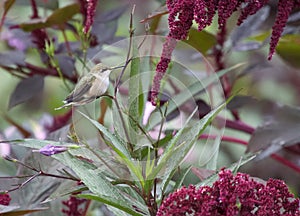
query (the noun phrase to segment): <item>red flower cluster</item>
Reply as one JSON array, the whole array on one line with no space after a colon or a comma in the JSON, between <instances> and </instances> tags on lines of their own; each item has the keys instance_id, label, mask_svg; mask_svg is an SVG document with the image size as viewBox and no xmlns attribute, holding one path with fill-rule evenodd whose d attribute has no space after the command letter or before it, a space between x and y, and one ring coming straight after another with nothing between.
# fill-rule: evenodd
<instances>
[{"instance_id":1,"label":"red flower cluster","mask_svg":"<svg viewBox=\"0 0 300 216\"><path fill-rule=\"evenodd\" d=\"M268 0L167 0L166 2L169 12L169 17L168 19L170 32L167 37L167 44L171 37L172 38L178 40L182 40L187 38L188 32L192 25L193 19L198 25L198 30L200 31L211 24L213 18L218 10L218 21L220 32L218 36L218 42L222 42L225 40L226 26L226 22L233 12L240 9L241 13L237 23L239 26L249 16L254 14L265 5L268 3ZM299 0L279 0L276 20L273 29L271 38L269 55L268 59L270 60L275 52L275 48L283 31L289 16L293 8L300 7L300 3ZM167 69L165 66L169 64L171 56L165 54L166 49L164 46L162 56L168 56L168 58L161 58L156 69L157 72L154 79L151 92L152 92L151 100L153 105L156 105L157 96L159 91L160 82ZM222 63L220 59L222 56L217 49L216 53L217 57L217 62L220 62L220 66ZM161 65L164 65L165 71L160 71ZM169 50L173 50L175 47L173 43ZM219 46L224 45L219 43Z\"/></svg>"},{"instance_id":2,"label":"red flower cluster","mask_svg":"<svg viewBox=\"0 0 300 216\"><path fill-rule=\"evenodd\" d=\"M81 199L77 198L74 196L70 196L69 200L65 201L62 201L62 204L66 206L69 209L62 209L62 213L69 216L79 216L83 215L83 209L79 207L79 206L87 201L86 199Z\"/></svg>"},{"instance_id":3,"label":"red flower cluster","mask_svg":"<svg viewBox=\"0 0 300 216\"><path fill-rule=\"evenodd\" d=\"M4 193L0 193L0 205L3 205L8 206L11 200L10 196L8 195L10 194Z\"/></svg>"},{"instance_id":4,"label":"red flower cluster","mask_svg":"<svg viewBox=\"0 0 300 216\"><path fill-rule=\"evenodd\" d=\"M300 215L300 200L295 198L288 190L288 188L282 180L269 179L265 185L256 181L255 181L246 174L238 173L235 177L230 170L222 169L219 174L219 179L214 183L212 187L207 186L203 186L198 189L191 184L188 188L184 187L174 193L170 194L168 198L164 200L158 211L157 216L163 216L170 215L183 216L187 214L192 215L211 216L209 215L220 216L236 216L234 215L249 216L254 215L259 216L272 215L291 216Z\"/></svg>"},{"instance_id":5,"label":"red flower cluster","mask_svg":"<svg viewBox=\"0 0 300 216\"><path fill-rule=\"evenodd\" d=\"M79 2L81 9L81 13L83 14L84 18L84 28L83 30L86 35L89 31L94 22L95 15L96 9L97 4L98 0L79 0Z\"/></svg>"}]
</instances>

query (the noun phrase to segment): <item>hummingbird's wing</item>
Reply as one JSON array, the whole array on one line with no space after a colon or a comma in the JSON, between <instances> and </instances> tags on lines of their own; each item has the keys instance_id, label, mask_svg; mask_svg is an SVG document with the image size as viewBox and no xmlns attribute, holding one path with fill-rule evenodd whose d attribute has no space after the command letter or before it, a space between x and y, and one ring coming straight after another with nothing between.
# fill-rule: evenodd
<instances>
[{"instance_id":1,"label":"hummingbird's wing","mask_svg":"<svg viewBox=\"0 0 300 216\"><path fill-rule=\"evenodd\" d=\"M85 99L85 95L87 94L91 87L95 78L93 77L91 78L89 78L89 82L84 82L84 80L82 80L80 81L84 84L76 88L68 95L64 101L64 103L68 104L68 103L84 101Z\"/></svg>"}]
</instances>

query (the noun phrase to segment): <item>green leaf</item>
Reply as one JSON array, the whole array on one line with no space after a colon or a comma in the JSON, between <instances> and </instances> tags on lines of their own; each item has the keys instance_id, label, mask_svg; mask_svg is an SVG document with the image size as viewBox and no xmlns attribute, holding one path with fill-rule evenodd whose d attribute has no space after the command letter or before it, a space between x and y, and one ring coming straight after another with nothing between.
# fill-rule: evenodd
<instances>
[{"instance_id":1,"label":"green leaf","mask_svg":"<svg viewBox=\"0 0 300 216\"><path fill-rule=\"evenodd\" d=\"M166 164L172 156L172 152L173 152L176 146L176 144L179 138L185 129L186 129L187 125L192 118L195 113L196 113L197 109L197 107L192 114L190 116L185 123L185 124L170 141L166 148L164 152L159 159L157 165L153 171L148 177L148 179L154 179ZM182 144L181 142L180 145L187 143L184 140Z\"/></svg>"},{"instance_id":2,"label":"green leaf","mask_svg":"<svg viewBox=\"0 0 300 216\"><path fill-rule=\"evenodd\" d=\"M190 45L196 49L201 53L205 55L207 51L213 47L215 44L216 46L216 39L214 35L204 30L199 32L197 29L193 28L192 27L189 31L189 34L187 39L182 41Z\"/></svg>"},{"instance_id":3,"label":"green leaf","mask_svg":"<svg viewBox=\"0 0 300 216\"><path fill-rule=\"evenodd\" d=\"M141 93L141 83L139 73L140 75L140 60L138 57L138 50L135 43L133 41L133 58L131 62L131 66L129 84L129 99L128 97L129 112L130 118L129 116L129 121L131 140L132 143L137 143L137 138L136 133L138 133L138 129L139 129L137 124L141 124L141 114L139 109L140 105L140 103L143 103L143 97Z\"/></svg>"},{"instance_id":4,"label":"green leaf","mask_svg":"<svg viewBox=\"0 0 300 216\"><path fill-rule=\"evenodd\" d=\"M168 104L166 116L167 116L172 112L178 107L182 105L188 100L191 98L187 97L187 95L189 95L193 96L200 92L214 82L224 75L244 65L244 63L239 63L241 64L236 64L236 65L226 69L220 71L202 80L194 82L193 84L187 87L187 88L177 95L176 95L170 100ZM147 129L150 130L155 126L160 123L161 119L158 116L153 118L148 122ZM163 108L167 105L164 105Z\"/></svg>"},{"instance_id":5,"label":"green leaf","mask_svg":"<svg viewBox=\"0 0 300 216\"><path fill-rule=\"evenodd\" d=\"M276 48L276 50L277 54L289 64L294 67L296 68L300 68L300 60L299 62L300 56L300 35L286 35L282 37L281 38Z\"/></svg>"},{"instance_id":6,"label":"green leaf","mask_svg":"<svg viewBox=\"0 0 300 216\"><path fill-rule=\"evenodd\" d=\"M32 31L38 29L50 27L58 25L61 26L67 22L76 14L80 12L80 8L79 4L75 3L77 4L72 4L56 10L45 20L47 21L43 21L31 23L22 23L18 26L25 31Z\"/></svg>"},{"instance_id":7,"label":"green leaf","mask_svg":"<svg viewBox=\"0 0 300 216\"><path fill-rule=\"evenodd\" d=\"M245 164L252 160L256 157L256 154L250 153L241 157L239 161L235 163L234 163L226 169L228 169L232 171L232 172L236 172L239 168L240 167ZM212 186L214 182L218 179L218 174L213 174L215 175L212 175L203 181L198 184L194 185L197 187L204 186Z\"/></svg>"},{"instance_id":8,"label":"green leaf","mask_svg":"<svg viewBox=\"0 0 300 216\"><path fill-rule=\"evenodd\" d=\"M19 27L26 32L30 32L37 29L45 28L50 27L48 24L48 23L40 21L41 22L27 23L23 23L19 24Z\"/></svg>"},{"instance_id":9,"label":"green leaf","mask_svg":"<svg viewBox=\"0 0 300 216\"><path fill-rule=\"evenodd\" d=\"M97 128L106 136L111 145L110 146L112 149L122 157L131 158L130 154L126 148L123 144L114 134L109 131L110 130L99 123L99 122L91 118L85 114L81 112L79 113L81 114L87 119Z\"/></svg>"},{"instance_id":10,"label":"green leaf","mask_svg":"<svg viewBox=\"0 0 300 216\"><path fill-rule=\"evenodd\" d=\"M221 141L221 136L217 136L214 140L209 140L204 147L202 153L206 155L203 158L206 158L206 161L201 161L202 163L200 164L205 164L205 168L209 170L216 170L217 166L218 157L219 153L219 148ZM202 158L202 155L199 157Z\"/></svg>"},{"instance_id":11,"label":"green leaf","mask_svg":"<svg viewBox=\"0 0 300 216\"><path fill-rule=\"evenodd\" d=\"M107 137L110 143L110 145L109 145L113 150L115 152L119 155L121 160L125 163L131 172L136 176L139 181L139 182L143 183L143 176L139 165L135 164L131 157L130 153L128 151L121 141L105 127L98 122L92 119L83 113L79 112L86 118L97 128Z\"/></svg>"},{"instance_id":12,"label":"green leaf","mask_svg":"<svg viewBox=\"0 0 300 216\"><path fill-rule=\"evenodd\" d=\"M70 154L64 154L64 158L67 166L69 166L79 177L88 188L92 192L96 195L101 202L106 200L107 204L111 205L118 204L118 208L131 209L134 213L134 206L138 207L140 211L148 212L146 206L140 203L136 200L131 197L131 200L128 195L126 197L118 187L113 185L108 181L103 173L97 169L92 169L87 166L85 162L74 157Z\"/></svg>"},{"instance_id":13,"label":"green leaf","mask_svg":"<svg viewBox=\"0 0 300 216\"><path fill-rule=\"evenodd\" d=\"M182 188L183 182L184 180L187 175L190 171L192 167L191 164L190 166L185 169L186 170L181 170L180 177L178 178L173 190L174 192L177 188L178 190L181 186ZM166 189L162 190L165 191L165 190Z\"/></svg>"},{"instance_id":14,"label":"green leaf","mask_svg":"<svg viewBox=\"0 0 300 216\"><path fill-rule=\"evenodd\" d=\"M3 14L1 18L0 25L0 33L2 28L2 27L4 23L5 17L12 6L15 2L15 0L6 0L4 4L4 9Z\"/></svg>"},{"instance_id":15,"label":"green leaf","mask_svg":"<svg viewBox=\"0 0 300 216\"><path fill-rule=\"evenodd\" d=\"M178 137L177 134L170 142L169 146L174 146L174 147L166 149L164 153L160 159L158 163L166 164L166 168L164 173L164 177L162 185L167 184L167 180L170 179L169 176L173 170L177 168L193 146L195 141L197 140L199 136L215 117L226 105L226 102L210 112L196 123L195 125L190 128L183 128L177 133L179 133ZM172 160L165 160L172 157Z\"/></svg>"},{"instance_id":16,"label":"green leaf","mask_svg":"<svg viewBox=\"0 0 300 216\"><path fill-rule=\"evenodd\" d=\"M93 200L104 203L105 204L115 207L131 215L136 216L143 216L144 214L139 213L133 210L135 208L131 207L120 205L120 203L116 202L109 197L102 197L96 196L92 194L80 194L76 197L87 199ZM140 212L140 209L139 210Z\"/></svg>"},{"instance_id":17,"label":"green leaf","mask_svg":"<svg viewBox=\"0 0 300 216\"><path fill-rule=\"evenodd\" d=\"M55 25L59 25L63 24L67 22L76 14L80 12L80 5L77 3L75 3L56 10L47 18L46 23L51 26Z\"/></svg>"},{"instance_id":18,"label":"green leaf","mask_svg":"<svg viewBox=\"0 0 300 216\"><path fill-rule=\"evenodd\" d=\"M7 13L12 6L15 2L15 0L6 0L4 4L4 14L8 14Z\"/></svg>"}]
</instances>

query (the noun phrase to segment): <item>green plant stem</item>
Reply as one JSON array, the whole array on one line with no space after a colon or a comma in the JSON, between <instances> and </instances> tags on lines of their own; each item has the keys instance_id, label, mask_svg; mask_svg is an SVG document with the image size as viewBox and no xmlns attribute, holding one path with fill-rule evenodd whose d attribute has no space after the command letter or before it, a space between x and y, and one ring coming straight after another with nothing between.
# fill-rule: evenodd
<instances>
[{"instance_id":1,"label":"green plant stem","mask_svg":"<svg viewBox=\"0 0 300 216\"><path fill-rule=\"evenodd\" d=\"M120 106L116 97L113 98L115 99L113 99L117 108L121 121L121 123L123 127L124 131L127 141L128 146L131 153L132 153L134 149L129 136L125 122Z\"/></svg>"},{"instance_id":2,"label":"green plant stem","mask_svg":"<svg viewBox=\"0 0 300 216\"><path fill-rule=\"evenodd\" d=\"M60 68L57 63L57 61L55 61L53 56L49 56L51 65L55 68L60 78L63 82L65 86L68 91L71 91L71 89L68 85L64 76Z\"/></svg>"},{"instance_id":3,"label":"green plant stem","mask_svg":"<svg viewBox=\"0 0 300 216\"><path fill-rule=\"evenodd\" d=\"M135 8L135 5L134 5L131 12L130 17L129 34L130 38L129 39L128 51L127 53L125 65L117 79L115 86L114 92L115 98L119 87L121 79L125 71L126 67L130 61L130 56L132 48L132 42L134 33L133 22L133 16Z\"/></svg>"},{"instance_id":4,"label":"green plant stem","mask_svg":"<svg viewBox=\"0 0 300 216\"><path fill-rule=\"evenodd\" d=\"M62 33L65 43L67 50L69 56L72 56L72 53L69 41L66 34L65 29L61 29Z\"/></svg>"}]
</instances>

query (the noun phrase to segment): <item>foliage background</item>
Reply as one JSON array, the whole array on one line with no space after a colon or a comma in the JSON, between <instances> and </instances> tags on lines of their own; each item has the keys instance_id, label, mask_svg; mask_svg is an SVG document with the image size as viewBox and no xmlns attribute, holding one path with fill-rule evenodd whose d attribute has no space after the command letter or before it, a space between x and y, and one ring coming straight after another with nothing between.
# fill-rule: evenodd
<instances>
[{"instance_id":1,"label":"foliage background","mask_svg":"<svg viewBox=\"0 0 300 216\"><path fill-rule=\"evenodd\" d=\"M242 41L237 41L233 50L225 55L227 67L246 61L249 65L238 75L233 74L230 78L234 81L233 89L242 89L231 105L238 109L241 119L249 125L255 128L259 126L263 129L266 121L278 123L278 128L270 130L268 134L263 133L264 137L281 140L285 143L278 149L280 154L294 163L299 172L269 157L264 158L258 161L251 161L239 170L261 179L276 178L283 179L298 197L300 193L300 184L299 159L300 149L299 145L300 139L298 135L300 110L296 107L300 106L300 79L299 68L300 54L299 19L289 23L289 27L295 31L294 36L283 36L277 48L277 53L271 61L267 61L268 44L266 43L260 46L266 34L270 32L276 12L277 1L269 1L270 13L264 21L257 17L257 22L263 22L259 29L253 29ZM57 112L53 109L59 106L67 93L63 88L61 80L54 77L46 77L44 90L25 103L8 110L9 99L17 84L19 79L11 75L4 70L0 68L0 84L1 88L0 97L0 107L2 115L0 123L0 131L8 133L12 129L11 124L5 116L11 117L16 123L35 130L37 135L42 137L43 133L39 127L41 117L44 117L44 121L48 121L53 116L63 113L64 111ZM135 35L141 35L145 33L145 24L138 22L149 15L160 6L160 2L151 0L143 1L127 1L100 1L98 5L99 11L105 12L122 5L130 5L117 20L118 26L114 37L128 37L129 16L132 4L136 4L134 19ZM218 167L225 167L238 160L245 151L247 147L228 142L222 142L219 155ZM30 1L23 0L17 2L8 13L7 20L17 23L28 19L29 14L31 14ZM35 1L50 8L62 7L75 1L46 1L40 0ZM251 136L238 130L227 129L225 134L246 141L250 140ZM32 49L26 55L26 61L36 65L42 65L36 50ZM8 163L1 161L1 175L13 175L14 171ZM167 16L163 16L157 31L164 36L167 32ZM1 53L11 49L7 44L4 33L2 31L0 46ZM236 29L236 14L228 20L229 32ZM206 29L208 33L216 34L218 24L214 21L212 25ZM199 180L191 173L185 180L184 184L190 184ZM277 109L278 103L283 114L278 117L273 110ZM258 137L255 143L262 143L265 139ZM62 41L63 36L59 33L57 41ZM207 55L208 60L213 61L213 56ZM299 16L299 11L293 12ZM290 142L290 137L296 138ZM19 137L13 135L11 139ZM287 131L292 131L290 135Z\"/></svg>"}]
</instances>

